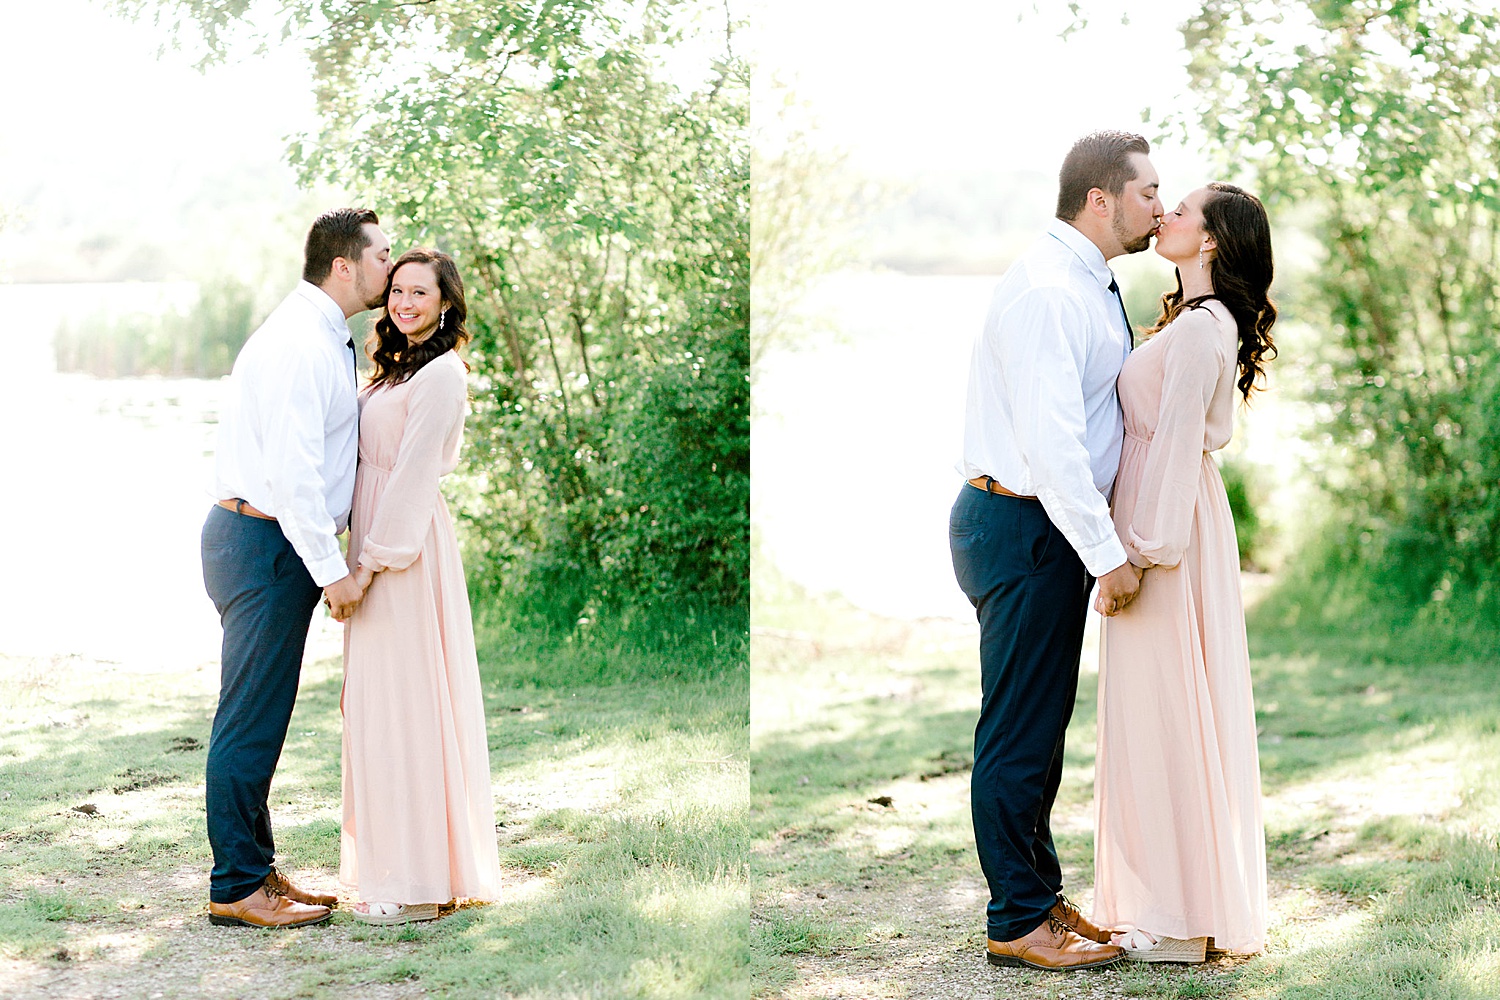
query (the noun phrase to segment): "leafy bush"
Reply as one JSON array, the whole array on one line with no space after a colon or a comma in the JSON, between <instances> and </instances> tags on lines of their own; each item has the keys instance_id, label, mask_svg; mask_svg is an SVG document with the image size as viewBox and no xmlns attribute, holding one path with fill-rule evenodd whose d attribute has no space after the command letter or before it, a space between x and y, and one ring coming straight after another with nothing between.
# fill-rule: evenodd
<instances>
[{"instance_id":1,"label":"leafy bush","mask_svg":"<svg viewBox=\"0 0 1500 1000\"><path fill-rule=\"evenodd\" d=\"M1224 162L1249 167L1266 202L1315 217L1315 235L1326 254L1299 318L1328 334L1309 395L1323 414L1324 476L1333 507L1321 544L1303 547L1303 577L1332 572L1352 577L1347 583L1318 582L1347 596L1364 594L1379 612L1436 621L1460 605L1478 611L1491 606L1500 578L1500 452L1493 446L1500 429L1500 301L1494 280L1500 262L1500 154L1492 110L1500 101L1500 15L1438 0L1417 0L1378 10L1369 4L1285 0L1273 6L1293 30L1264 35L1264 6L1252 0L1213 0L1183 26L1196 92L1204 96L1195 125L1223 150Z\"/></svg>"},{"instance_id":2,"label":"leafy bush","mask_svg":"<svg viewBox=\"0 0 1500 1000\"><path fill-rule=\"evenodd\" d=\"M749 238L748 68L734 50L722 7L701 1L627 7L587 0L565 4L460 0L418 5L358 4L329 21L322 0L291 0L279 6L287 35L305 39L315 65L321 129L293 144L291 156L306 181L331 180L376 209L401 244L433 244L454 255L467 285L474 389L467 481L456 490L474 588L518 621L561 630L601 615L644 621L726 607L748 621ZM203 0L122 0L126 8L196 25L212 57L230 44L244 7ZM665 56L683 66L683 51L703 52L701 79L668 76Z\"/></svg>"}]
</instances>

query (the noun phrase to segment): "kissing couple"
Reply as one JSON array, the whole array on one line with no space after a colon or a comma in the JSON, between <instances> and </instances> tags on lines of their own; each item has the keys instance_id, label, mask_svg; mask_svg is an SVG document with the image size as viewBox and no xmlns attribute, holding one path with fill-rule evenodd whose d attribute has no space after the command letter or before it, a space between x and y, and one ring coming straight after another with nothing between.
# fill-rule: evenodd
<instances>
[{"instance_id":1,"label":"kissing couple","mask_svg":"<svg viewBox=\"0 0 1500 1000\"><path fill-rule=\"evenodd\" d=\"M352 916L363 923L390 925L437 918L444 904L498 898L500 878L483 701L465 579L454 529L438 480L457 466L468 402L467 366L457 353L468 340L464 286L451 256L416 247L391 262L391 245L374 211L344 207L319 216L306 238L302 280L245 343L226 382L215 463L214 499L202 532L203 580L223 623L220 692L206 762L207 831L215 860L210 878L209 921L227 926L290 927L326 922L339 897L295 885L277 865L268 795L292 714L309 626L319 599L345 627L342 756L343 808L340 881L360 897ZM365 348L374 368L361 388L347 319L370 309L381 310ZM337 537L348 529L347 557Z\"/></svg>"},{"instance_id":2,"label":"kissing couple","mask_svg":"<svg viewBox=\"0 0 1500 1000\"><path fill-rule=\"evenodd\" d=\"M1063 160L1055 221L1001 278L973 352L967 394L960 491L950 513L950 546L956 578L978 613L983 700L976 730L971 796L977 850L989 888L986 958L993 964L1063 971L1099 967L1119 961L1202 962L1211 939L1219 949L1249 953L1264 947L1267 895L1256 732L1234 522L1213 453L1230 441L1235 401L1249 398L1275 350L1269 332L1278 314L1268 295L1274 266L1268 220L1260 200L1238 187L1217 182L1192 190L1166 212L1144 137L1108 130L1081 138ZM1087 917L1065 897L1049 816L1062 778L1065 732L1074 707L1089 594L1097 581L1094 607L1104 616L1098 690L1093 913ZM1139 346L1107 260L1152 247L1175 268L1177 280Z\"/></svg>"}]
</instances>

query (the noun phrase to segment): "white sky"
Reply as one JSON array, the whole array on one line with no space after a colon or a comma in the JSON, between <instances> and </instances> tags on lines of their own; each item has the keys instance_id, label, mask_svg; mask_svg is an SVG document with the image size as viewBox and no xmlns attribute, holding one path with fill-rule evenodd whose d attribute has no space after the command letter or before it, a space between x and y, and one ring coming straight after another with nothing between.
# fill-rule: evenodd
<instances>
[{"instance_id":1,"label":"white sky","mask_svg":"<svg viewBox=\"0 0 1500 1000\"><path fill-rule=\"evenodd\" d=\"M6 46L0 65L0 92L7 93L7 128L0 132L0 209L12 215L4 257L26 252L26 225L64 227L95 221L101 231L130 231L145 240L171 245L185 238L176 228L188 206L212 200L236 171L249 165L260 182L284 183L290 195L295 179L283 160L287 136L309 127L314 121L308 71L296 49L240 60L199 75L186 54L170 52L158 60L159 34L151 23L136 23L111 15L100 0L49 0L44 4L5 4ZM5 280L7 260L0 258L0 280Z\"/></svg>"},{"instance_id":2,"label":"white sky","mask_svg":"<svg viewBox=\"0 0 1500 1000\"><path fill-rule=\"evenodd\" d=\"M1113 0L1081 0L1091 25L1063 42L1057 34L1070 21L1060 0L931 0L915 6L845 0L760 0L752 10L758 85L768 71L791 83L812 108L826 142L844 148L865 170L900 176L942 167L1054 173L1074 139L1097 128L1124 128L1152 135L1154 126L1142 124L1142 112L1149 107L1154 124L1169 110L1186 108L1186 55L1178 26L1196 5L1189 0L1152 0L1148 3ZM1209 179L1205 158L1195 150L1154 145L1153 160L1162 176L1164 197L1174 198ZM1128 9L1129 25L1119 23Z\"/></svg>"}]
</instances>

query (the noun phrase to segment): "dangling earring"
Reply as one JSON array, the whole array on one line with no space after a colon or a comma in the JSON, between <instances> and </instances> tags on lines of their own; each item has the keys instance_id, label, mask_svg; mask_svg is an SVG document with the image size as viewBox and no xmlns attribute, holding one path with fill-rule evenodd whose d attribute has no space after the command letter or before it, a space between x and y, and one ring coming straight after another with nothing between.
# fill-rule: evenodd
<instances>
[{"instance_id":1,"label":"dangling earring","mask_svg":"<svg viewBox=\"0 0 1500 1000\"><path fill-rule=\"evenodd\" d=\"M1198 266L1201 271L1204 267L1204 249L1201 245L1198 252Z\"/></svg>"},{"instance_id":2,"label":"dangling earring","mask_svg":"<svg viewBox=\"0 0 1500 1000\"><path fill-rule=\"evenodd\" d=\"M446 314L446 309L440 313L440 320L438 330L441 331L444 325ZM1200 252L1200 268L1201 266L1201 250Z\"/></svg>"}]
</instances>

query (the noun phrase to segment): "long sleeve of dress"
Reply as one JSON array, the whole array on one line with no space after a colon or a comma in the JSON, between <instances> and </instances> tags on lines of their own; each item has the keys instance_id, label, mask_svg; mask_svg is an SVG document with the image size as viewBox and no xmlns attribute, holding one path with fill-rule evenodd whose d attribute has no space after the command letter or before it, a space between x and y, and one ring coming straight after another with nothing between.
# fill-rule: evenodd
<instances>
[{"instance_id":1,"label":"long sleeve of dress","mask_svg":"<svg viewBox=\"0 0 1500 1000\"><path fill-rule=\"evenodd\" d=\"M1220 329L1213 315L1205 310L1194 310L1179 318L1168 343L1163 344L1163 382L1161 407L1155 431L1149 444L1137 502L1124 541L1131 560L1137 567L1176 567L1189 542L1204 457L1208 408L1227 363Z\"/></svg>"},{"instance_id":2,"label":"long sleeve of dress","mask_svg":"<svg viewBox=\"0 0 1500 1000\"><path fill-rule=\"evenodd\" d=\"M462 369L436 358L413 376L400 446L375 518L361 548L358 562L372 570L404 569L416 559L429 532L439 496L439 478L449 467L449 444L455 434L461 434L467 400L467 384Z\"/></svg>"}]
</instances>

